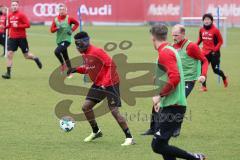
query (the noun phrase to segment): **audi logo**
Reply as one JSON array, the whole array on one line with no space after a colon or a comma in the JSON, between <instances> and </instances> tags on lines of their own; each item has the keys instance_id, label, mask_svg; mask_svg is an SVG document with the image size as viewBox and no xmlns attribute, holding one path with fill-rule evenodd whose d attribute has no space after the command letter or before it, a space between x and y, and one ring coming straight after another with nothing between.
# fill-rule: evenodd
<instances>
[{"instance_id":1,"label":"audi logo","mask_svg":"<svg viewBox=\"0 0 240 160\"><path fill-rule=\"evenodd\" d=\"M51 16L53 17L58 15L59 14L58 10L59 4L55 3L38 3L36 4L35 4L33 8L33 12L36 16L40 17L42 16L47 17Z\"/></svg>"}]
</instances>

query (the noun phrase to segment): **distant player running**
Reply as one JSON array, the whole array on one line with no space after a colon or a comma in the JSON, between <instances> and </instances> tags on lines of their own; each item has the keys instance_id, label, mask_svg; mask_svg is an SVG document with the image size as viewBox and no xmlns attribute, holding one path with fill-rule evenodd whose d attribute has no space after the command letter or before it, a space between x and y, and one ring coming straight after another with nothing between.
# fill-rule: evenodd
<instances>
[{"instance_id":1,"label":"distant player running","mask_svg":"<svg viewBox=\"0 0 240 160\"><path fill-rule=\"evenodd\" d=\"M215 74L216 74L222 77L224 85L224 87L227 87L228 86L228 82L227 78L222 70L220 70L220 49L223 43L223 40L220 32L219 29L217 29L213 23L213 18L212 14L208 13L206 14L204 14L202 18L203 24L203 26L204 27L200 28L198 41L197 44L200 45L202 41L203 45L202 50L202 52L208 60L209 63L211 63L212 68ZM205 81L202 86L201 90L203 91L207 91L206 81Z\"/></svg>"},{"instance_id":2,"label":"distant player running","mask_svg":"<svg viewBox=\"0 0 240 160\"><path fill-rule=\"evenodd\" d=\"M5 54L5 46L6 30L6 18L7 20L6 13L6 7L4 6L0 6L0 45L4 46L3 47L3 52L2 56L6 55Z\"/></svg>"},{"instance_id":3,"label":"distant player running","mask_svg":"<svg viewBox=\"0 0 240 160\"><path fill-rule=\"evenodd\" d=\"M51 32L53 33L57 32L56 42L58 46L57 47L55 50L55 54L59 61L61 65L61 73L63 73L67 66L68 70L72 69L71 68L71 63L69 59L68 53L68 49L66 49L70 46L72 39L71 41L72 33L78 28L79 24L78 21L71 17L67 14L67 8L64 4L60 4L59 7L59 14L58 16L54 18L53 23L52 21ZM72 26L73 24L73 28ZM64 62L65 60L65 64Z\"/></svg>"},{"instance_id":4,"label":"distant player running","mask_svg":"<svg viewBox=\"0 0 240 160\"><path fill-rule=\"evenodd\" d=\"M77 67L72 69L70 73L75 73L77 72L81 74L88 74L90 78L93 82L93 84L88 93L84 104L82 109L86 117L92 128L93 132L89 136L84 139L85 143L91 141L102 136L102 133L97 124L93 110L94 106L98 103L102 101L103 99L107 98L109 108L113 116L116 120L124 132L126 137L125 142L121 145L124 146L135 144L135 143L129 129L125 119L120 113L118 107L120 107L121 103L119 87L120 80L117 72L115 63L114 62L105 51L90 44L90 38L86 32L78 32L74 37L76 46L78 50L82 56L85 65Z\"/></svg>"},{"instance_id":5,"label":"distant player running","mask_svg":"<svg viewBox=\"0 0 240 160\"><path fill-rule=\"evenodd\" d=\"M160 86L160 91L157 95L153 97L153 105L156 110L162 109L159 113L161 118L158 122L159 124L153 137L152 144L152 149L154 152L162 155L164 160L176 160L176 158L180 158L188 160L203 160L207 158L202 154L193 154L171 145L169 145L169 141L173 134L182 124L182 123L186 109L185 85L183 71L180 57L176 50L166 41L167 39L168 28L164 25L158 25L152 27L150 31L152 35L152 39L154 47L158 52L158 59L157 64L156 79L155 81L156 85ZM161 74L165 72L167 74Z\"/></svg>"},{"instance_id":6,"label":"distant player running","mask_svg":"<svg viewBox=\"0 0 240 160\"><path fill-rule=\"evenodd\" d=\"M6 27L9 28L8 46L7 61L7 71L3 76L2 74L2 78L6 79L10 79L11 77L11 68L12 68L14 52L17 51L18 47L20 47L25 58L27 59L34 60L37 65L40 69L42 68L42 64L39 59L39 58L35 56L31 53L29 51L28 42L26 36L26 28L28 28L30 27L30 23L25 14L19 11L19 2L14 0L11 2L11 6L12 14L11 12L8 18L9 22L9 26Z\"/></svg>"}]
</instances>

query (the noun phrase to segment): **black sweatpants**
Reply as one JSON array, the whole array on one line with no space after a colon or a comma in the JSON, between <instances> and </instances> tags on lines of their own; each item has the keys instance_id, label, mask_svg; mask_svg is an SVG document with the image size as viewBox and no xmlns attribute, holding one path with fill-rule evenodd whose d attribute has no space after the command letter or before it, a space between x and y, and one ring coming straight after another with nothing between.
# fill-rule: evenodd
<instances>
[{"instance_id":1,"label":"black sweatpants","mask_svg":"<svg viewBox=\"0 0 240 160\"><path fill-rule=\"evenodd\" d=\"M158 124L155 122L158 121L158 114L160 113L155 112L154 107L152 107L152 111L150 125L150 129L153 131L155 131L155 127L156 129ZM185 81L185 92L186 98L189 96L194 87L195 83L195 81ZM181 126L179 126L179 128L175 131L178 132L180 135Z\"/></svg>"},{"instance_id":2,"label":"black sweatpants","mask_svg":"<svg viewBox=\"0 0 240 160\"><path fill-rule=\"evenodd\" d=\"M223 81L224 79L225 81L226 77L223 71L221 70L220 69L220 51L214 53L212 52L205 56L207 59L210 64L211 62L212 69L214 73L222 77ZM206 87L206 80L202 85L205 87Z\"/></svg>"},{"instance_id":3,"label":"black sweatpants","mask_svg":"<svg viewBox=\"0 0 240 160\"><path fill-rule=\"evenodd\" d=\"M62 41L64 42L59 43L56 49L55 50L55 54L62 66L64 64L64 60L66 64L69 69L71 68L71 63L69 59L68 52L67 48L70 46L70 43L66 41Z\"/></svg>"},{"instance_id":4,"label":"black sweatpants","mask_svg":"<svg viewBox=\"0 0 240 160\"><path fill-rule=\"evenodd\" d=\"M181 149L174 146L169 145L169 141L176 129L178 129L182 124L186 109L186 107L184 106L169 106L161 108L161 111L159 115L159 119L157 123L159 123L155 133L153 137L152 143L151 145L154 152L162 155L164 160L176 160L176 158L180 158L188 160L197 160L197 158L192 154L186 151Z\"/></svg>"}]
</instances>

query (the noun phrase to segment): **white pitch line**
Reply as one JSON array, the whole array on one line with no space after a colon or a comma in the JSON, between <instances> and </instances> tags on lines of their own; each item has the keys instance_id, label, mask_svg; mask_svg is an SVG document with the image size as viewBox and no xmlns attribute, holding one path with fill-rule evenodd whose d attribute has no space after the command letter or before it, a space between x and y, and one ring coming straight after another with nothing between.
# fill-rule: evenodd
<instances>
[{"instance_id":1,"label":"white pitch line","mask_svg":"<svg viewBox=\"0 0 240 160\"><path fill-rule=\"evenodd\" d=\"M39 33L36 33L30 32L27 34L31 36L36 36L47 37L56 38L54 37L56 36L47 34L41 33L43 34ZM108 40L97 40L95 39L92 41L97 42L108 42Z\"/></svg>"}]
</instances>

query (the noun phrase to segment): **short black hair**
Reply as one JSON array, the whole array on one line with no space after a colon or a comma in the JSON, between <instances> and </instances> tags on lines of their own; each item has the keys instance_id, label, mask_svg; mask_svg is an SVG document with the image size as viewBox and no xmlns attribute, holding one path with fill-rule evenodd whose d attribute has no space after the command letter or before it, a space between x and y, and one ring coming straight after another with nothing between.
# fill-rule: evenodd
<instances>
[{"instance_id":1,"label":"short black hair","mask_svg":"<svg viewBox=\"0 0 240 160\"><path fill-rule=\"evenodd\" d=\"M13 2L17 2L19 5L19 0L12 0L11 3Z\"/></svg>"},{"instance_id":2,"label":"short black hair","mask_svg":"<svg viewBox=\"0 0 240 160\"><path fill-rule=\"evenodd\" d=\"M207 17L211 19L212 22L213 20L213 15L211 13L207 13L202 16L202 20L203 22L206 17Z\"/></svg>"},{"instance_id":3,"label":"short black hair","mask_svg":"<svg viewBox=\"0 0 240 160\"><path fill-rule=\"evenodd\" d=\"M87 32L83 31L80 32L76 34L75 33L74 39L80 39L89 38L89 36Z\"/></svg>"},{"instance_id":4,"label":"short black hair","mask_svg":"<svg viewBox=\"0 0 240 160\"><path fill-rule=\"evenodd\" d=\"M151 29L150 28L150 32L157 40L161 41L165 41L167 39L168 29L166 25L162 24L156 24L158 25L153 25Z\"/></svg>"}]
</instances>

